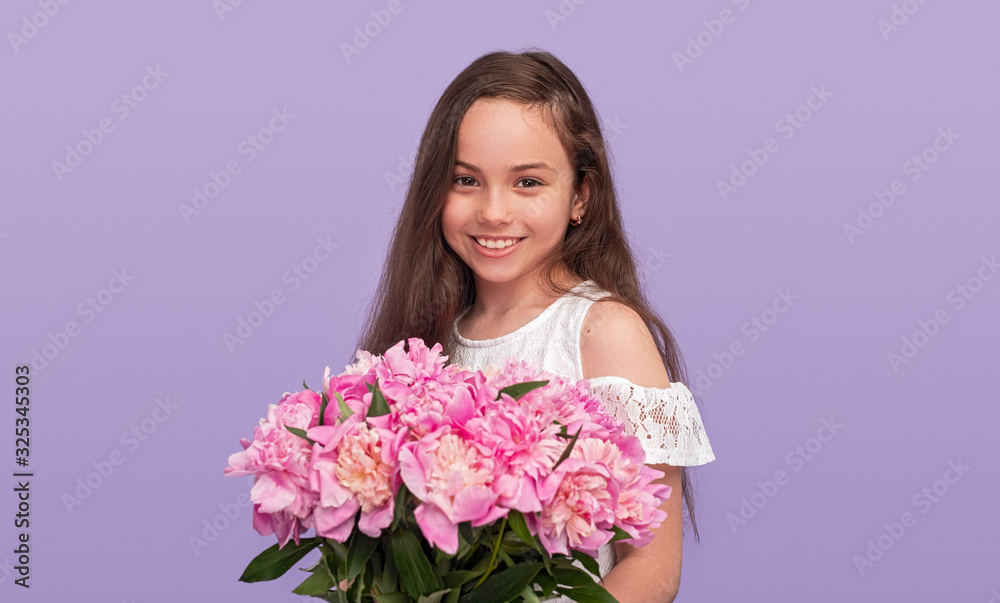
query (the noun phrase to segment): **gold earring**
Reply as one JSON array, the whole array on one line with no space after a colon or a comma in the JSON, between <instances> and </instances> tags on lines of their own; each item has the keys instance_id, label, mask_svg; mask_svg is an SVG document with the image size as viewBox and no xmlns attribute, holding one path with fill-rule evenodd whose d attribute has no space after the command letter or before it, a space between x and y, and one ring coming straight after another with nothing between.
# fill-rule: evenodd
<instances>
[{"instance_id":1,"label":"gold earring","mask_svg":"<svg viewBox=\"0 0 1000 603\"><path fill-rule=\"evenodd\" d=\"M570 225L574 226L578 226L582 221L582 216L578 217L574 217L570 222Z\"/></svg>"}]
</instances>

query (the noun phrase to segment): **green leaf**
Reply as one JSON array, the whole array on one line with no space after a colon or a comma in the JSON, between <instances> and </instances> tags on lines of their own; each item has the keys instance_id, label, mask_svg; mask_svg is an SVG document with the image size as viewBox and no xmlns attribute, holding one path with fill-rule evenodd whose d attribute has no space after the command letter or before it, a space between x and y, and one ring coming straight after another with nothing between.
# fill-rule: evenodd
<instances>
[{"instance_id":1,"label":"green leaf","mask_svg":"<svg viewBox=\"0 0 1000 603\"><path fill-rule=\"evenodd\" d=\"M405 519L407 504L409 497L409 492L405 485L406 484L401 484L395 495L393 521L391 525L391 531L397 530L400 523L404 521Z\"/></svg>"},{"instance_id":2,"label":"green leaf","mask_svg":"<svg viewBox=\"0 0 1000 603\"><path fill-rule=\"evenodd\" d=\"M595 582L592 576L582 569L572 565L562 568L554 568L552 573L558 584L563 586L574 587L586 586Z\"/></svg>"},{"instance_id":3,"label":"green leaf","mask_svg":"<svg viewBox=\"0 0 1000 603\"><path fill-rule=\"evenodd\" d=\"M533 390L548 384L548 380L542 381L533 381L514 384L507 386L499 390L496 400L500 399L502 394L506 394L517 400L527 393Z\"/></svg>"},{"instance_id":4,"label":"green leaf","mask_svg":"<svg viewBox=\"0 0 1000 603\"><path fill-rule=\"evenodd\" d=\"M588 554L576 550L572 550L572 554L573 558L581 562L585 569L595 576L600 576L600 571L598 561Z\"/></svg>"},{"instance_id":5,"label":"green leaf","mask_svg":"<svg viewBox=\"0 0 1000 603\"><path fill-rule=\"evenodd\" d=\"M475 543L475 537L472 529L471 522L460 522L458 528L459 536L467 543L471 545Z\"/></svg>"},{"instance_id":6,"label":"green leaf","mask_svg":"<svg viewBox=\"0 0 1000 603\"><path fill-rule=\"evenodd\" d=\"M423 596L419 597L418 603L440 603L443 597L451 592L451 589L447 589L445 590L440 590L430 594L431 595Z\"/></svg>"},{"instance_id":7,"label":"green leaf","mask_svg":"<svg viewBox=\"0 0 1000 603\"><path fill-rule=\"evenodd\" d=\"M370 592L370 580L368 577L367 566L362 565L360 573L354 581L350 585L347 591L347 597L357 603L361 603L365 595Z\"/></svg>"},{"instance_id":8,"label":"green leaf","mask_svg":"<svg viewBox=\"0 0 1000 603\"><path fill-rule=\"evenodd\" d=\"M543 572L539 572L536 576L534 580L541 588L544 596L547 597L553 592L557 585L556 581L549 573Z\"/></svg>"},{"instance_id":9,"label":"green leaf","mask_svg":"<svg viewBox=\"0 0 1000 603\"><path fill-rule=\"evenodd\" d=\"M512 567L516 564L505 549L504 547L501 547L498 554L499 557L504 563L507 567Z\"/></svg>"},{"instance_id":10,"label":"green leaf","mask_svg":"<svg viewBox=\"0 0 1000 603\"><path fill-rule=\"evenodd\" d=\"M326 562L323 556L322 556L317 559L313 565L307 568L298 568L304 572L311 572L309 573L315 572L318 568L323 567Z\"/></svg>"},{"instance_id":11,"label":"green leaf","mask_svg":"<svg viewBox=\"0 0 1000 603\"><path fill-rule=\"evenodd\" d=\"M570 441L566 448L562 454L553 467L554 470L562 462L568 458L574 446L577 441L582 430L583 426L581 425L577 432Z\"/></svg>"},{"instance_id":12,"label":"green leaf","mask_svg":"<svg viewBox=\"0 0 1000 603\"><path fill-rule=\"evenodd\" d=\"M620 540L629 540L633 537L618 526L613 526L613 530L614 534L610 542L616 542Z\"/></svg>"},{"instance_id":13,"label":"green leaf","mask_svg":"<svg viewBox=\"0 0 1000 603\"><path fill-rule=\"evenodd\" d=\"M542 562L531 562L521 563L492 575L478 587L468 593L460 599L460 603L504 603L515 599L525 587L529 586L542 567Z\"/></svg>"},{"instance_id":14,"label":"green leaf","mask_svg":"<svg viewBox=\"0 0 1000 603\"><path fill-rule=\"evenodd\" d=\"M398 570L400 579L405 589L414 598L427 595L439 589L440 585L426 556L416 536L408 530L401 529L392 534L392 550L395 563Z\"/></svg>"},{"instance_id":15,"label":"green leaf","mask_svg":"<svg viewBox=\"0 0 1000 603\"><path fill-rule=\"evenodd\" d=\"M514 533L526 544L537 550L539 549L537 539L531 534L524 517L522 513L512 509L508 514L508 523Z\"/></svg>"},{"instance_id":16,"label":"green leaf","mask_svg":"<svg viewBox=\"0 0 1000 603\"><path fill-rule=\"evenodd\" d=\"M571 565L567 568L559 569L553 569L553 575L560 586L556 587L555 592L563 594L580 603L617 603L615 598L608 593L605 588L595 581L595 578L579 568Z\"/></svg>"},{"instance_id":17,"label":"green leaf","mask_svg":"<svg viewBox=\"0 0 1000 603\"><path fill-rule=\"evenodd\" d=\"M375 382L370 388L372 395L372 399L366 417L376 417L391 413L386 400L386 399L378 386L378 379L376 378Z\"/></svg>"},{"instance_id":18,"label":"green leaf","mask_svg":"<svg viewBox=\"0 0 1000 603\"><path fill-rule=\"evenodd\" d=\"M321 396L321 405L318 419L318 423L320 426L324 425L325 419L325 414L329 399L326 393L322 391Z\"/></svg>"},{"instance_id":19,"label":"green leaf","mask_svg":"<svg viewBox=\"0 0 1000 603\"><path fill-rule=\"evenodd\" d=\"M311 596L318 595L330 591L336 584L325 568L321 568L307 578L292 591L295 594Z\"/></svg>"},{"instance_id":20,"label":"green leaf","mask_svg":"<svg viewBox=\"0 0 1000 603\"><path fill-rule=\"evenodd\" d=\"M352 580L360 573L377 547L379 539L369 537L357 530L351 538L351 542L347 555L347 580Z\"/></svg>"},{"instance_id":21,"label":"green leaf","mask_svg":"<svg viewBox=\"0 0 1000 603\"><path fill-rule=\"evenodd\" d=\"M619 603L606 589L596 582L592 582L588 585L572 588L556 588L555 592L568 596L573 600L579 603Z\"/></svg>"},{"instance_id":22,"label":"green leaf","mask_svg":"<svg viewBox=\"0 0 1000 603\"><path fill-rule=\"evenodd\" d=\"M520 594L522 600L528 603L541 603L540 599L534 591L531 585L529 585L522 590Z\"/></svg>"},{"instance_id":23,"label":"green leaf","mask_svg":"<svg viewBox=\"0 0 1000 603\"><path fill-rule=\"evenodd\" d=\"M239 580L245 582L255 582L272 580L281 576L310 551L321 543L319 538L300 539L300 545L295 545L294 541L289 542L280 550L278 544L273 545L254 558L244 571Z\"/></svg>"},{"instance_id":24,"label":"green leaf","mask_svg":"<svg viewBox=\"0 0 1000 603\"><path fill-rule=\"evenodd\" d=\"M338 567L342 564L346 564L348 550L346 546L342 543L333 539L325 539L325 542L329 549L333 554L330 559L330 563L336 564L331 567Z\"/></svg>"},{"instance_id":25,"label":"green leaf","mask_svg":"<svg viewBox=\"0 0 1000 603\"><path fill-rule=\"evenodd\" d=\"M304 390L309 390L308 386L306 384L305 380L302 381Z\"/></svg>"},{"instance_id":26,"label":"green leaf","mask_svg":"<svg viewBox=\"0 0 1000 603\"><path fill-rule=\"evenodd\" d=\"M484 572L473 570L455 570L447 573L443 576L445 585L450 588L457 588L470 581L480 576Z\"/></svg>"},{"instance_id":27,"label":"green leaf","mask_svg":"<svg viewBox=\"0 0 1000 603\"><path fill-rule=\"evenodd\" d=\"M412 601L411 597L404 593L393 592L393 593L376 594L374 597L375 601L379 603L411 603Z\"/></svg>"},{"instance_id":28,"label":"green leaf","mask_svg":"<svg viewBox=\"0 0 1000 603\"><path fill-rule=\"evenodd\" d=\"M285 428L290 432L306 440L310 445L314 445L316 443L307 436L305 431L301 429L285 425Z\"/></svg>"},{"instance_id":29,"label":"green leaf","mask_svg":"<svg viewBox=\"0 0 1000 603\"><path fill-rule=\"evenodd\" d=\"M342 422L354 414L354 411L347 405L342 396L339 392L335 391L334 393L338 401L338 405L340 416Z\"/></svg>"},{"instance_id":30,"label":"green leaf","mask_svg":"<svg viewBox=\"0 0 1000 603\"><path fill-rule=\"evenodd\" d=\"M379 584L381 592L395 592L398 587L398 573L392 553L391 537L388 532L384 532L381 540L384 553L384 564L382 568L382 576Z\"/></svg>"}]
</instances>

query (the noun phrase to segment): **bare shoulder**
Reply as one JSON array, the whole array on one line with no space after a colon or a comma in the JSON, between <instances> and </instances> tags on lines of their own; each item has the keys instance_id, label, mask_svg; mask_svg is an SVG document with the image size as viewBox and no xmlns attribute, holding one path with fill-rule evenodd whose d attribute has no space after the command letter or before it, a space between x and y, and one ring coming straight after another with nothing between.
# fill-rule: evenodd
<instances>
[{"instance_id":1,"label":"bare shoulder","mask_svg":"<svg viewBox=\"0 0 1000 603\"><path fill-rule=\"evenodd\" d=\"M584 378L589 379L602 376L616 376L625 378L640 386L666 388L670 386L669 377L657 350L651 333L639 314L625 303L609 300L599 300L591 305L583 320L580 337L580 351Z\"/></svg>"}]
</instances>

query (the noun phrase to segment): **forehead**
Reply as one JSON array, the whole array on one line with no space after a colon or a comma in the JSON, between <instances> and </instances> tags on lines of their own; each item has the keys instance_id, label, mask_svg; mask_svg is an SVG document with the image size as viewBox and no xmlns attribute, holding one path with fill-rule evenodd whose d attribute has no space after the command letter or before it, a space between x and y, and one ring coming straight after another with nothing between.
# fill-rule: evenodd
<instances>
[{"instance_id":1,"label":"forehead","mask_svg":"<svg viewBox=\"0 0 1000 603\"><path fill-rule=\"evenodd\" d=\"M543 108L516 103L503 99L482 98L475 101L466 112L459 127L458 136L458 160L477 164L506 165L523 162L527 159L542 161L567 167L569 162L558 135L549 123Z\"/></svg>"}]
</instances>

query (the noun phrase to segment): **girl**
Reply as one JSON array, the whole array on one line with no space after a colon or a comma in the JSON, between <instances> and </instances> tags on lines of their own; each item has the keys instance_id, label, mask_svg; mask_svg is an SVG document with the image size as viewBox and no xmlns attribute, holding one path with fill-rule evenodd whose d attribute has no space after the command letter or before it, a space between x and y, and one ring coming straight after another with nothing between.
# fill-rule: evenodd
<instances>
[{"instance_id":1,"label":"girl","mask_svg":"<svg viewBox=\"0 0 1000 603\"><path fill-rule=\"evenodd\" d=\"M641 293L635 262L625 236L598 116L582 84L562 62L548 52L492 52L477 59L452 81L433 110L421 139L414 174L394 232L391 248L357 349L384 350L408 337L421 337L429 346L439 341L452 362L479 368L508 356L537 363L541 369L575 379L590 379L590 389L643 443L649 465L664 472L673 493L662 508L669 514L649 545L636 549L621 543L600 550L602 585L621 602L672 601L679 589L682 549L682 500L698 539L691 489L685 467L715 460L684 374L675 339Z\"/></svg>"}]
</instances>

